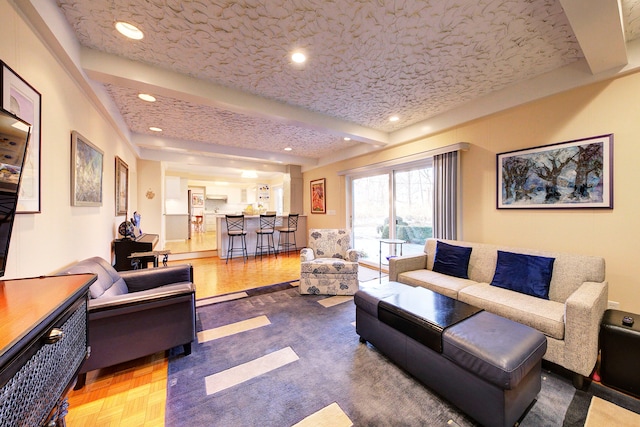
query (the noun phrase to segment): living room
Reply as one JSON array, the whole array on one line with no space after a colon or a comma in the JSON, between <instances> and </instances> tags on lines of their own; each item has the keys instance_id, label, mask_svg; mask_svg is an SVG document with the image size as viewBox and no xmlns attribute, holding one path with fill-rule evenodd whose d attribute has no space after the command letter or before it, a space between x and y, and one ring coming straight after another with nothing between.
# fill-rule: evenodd
<instances>
[{"instance_id":1,"label":"living room","mask_svg":"<svg viewBox=\"0 0 640 427\"><path fill-rule=\"evenodd\" d=\"M349 225L348 178L343 172L408 157L421 153L427 154L464 142L469 144L469 150L460 152L461 178L459 239L470 241L605 257L610 301L618 303L621 310L640 313L640 281L636 261L639 232L635 226L640 200L636 200L636 183L640 178L636 155L640 155L637 95L640 91L640 45L636 39L627 44L628 64L593 76L584 60L578 61L564 69L566 74L543 76L529 86L520 86L515 89L528 100L513 106L508 102L513 93L503 92L493 99L496 104L511 106L484 116L471 115L471 110L491 109L485 102L458 111L460 117L433 124L435 131L424 131L424 137L352 158L305 168L303 172L303 207L306 211L308 228L340 228ZM111 259L111 243L117 235L117 227L127 216L114 214L115 173L112 163L116 156L122 159L129 167L129 216L135 211L142 212L146 231L163 229L163 167L160 161L142 158L114 118L105 114L102 103L78 68L43 31L28 1L0 0L0 28L5 29L0 45L0 58L42 95L41 116L41 174L40 213L16 216L5 279L48 275L73 262L92 256ZM497 209L496 154L613 133L614 141L612 177L614 201L613 209ZM78 131L104 152L103 203L102 207L79 207L70 205L70 139L72 130ZM327 215L313 215L308 211L311 205L310 182L325 178ZM571 80L573 87L556 93L555 88L559 81Z\"/></svg>"}]
</instances>

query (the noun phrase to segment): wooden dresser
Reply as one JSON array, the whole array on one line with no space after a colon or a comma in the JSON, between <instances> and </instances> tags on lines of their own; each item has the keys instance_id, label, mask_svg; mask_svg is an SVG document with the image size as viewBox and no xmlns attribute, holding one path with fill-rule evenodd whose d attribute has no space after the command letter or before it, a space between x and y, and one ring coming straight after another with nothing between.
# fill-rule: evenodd
<instances>
[{"instance_id":1,"label":"wooden dresser","mask_svg":"<svg viewBox=\"0 0 640 427\"><path fill-rule=\"evenodd\" d=\"M88 353L87 316L88 288L96 280L96 276L91 274L73 275L0 281L0 426L63 426L67 406L66 395Z\"/></svg>"}]
</instances>

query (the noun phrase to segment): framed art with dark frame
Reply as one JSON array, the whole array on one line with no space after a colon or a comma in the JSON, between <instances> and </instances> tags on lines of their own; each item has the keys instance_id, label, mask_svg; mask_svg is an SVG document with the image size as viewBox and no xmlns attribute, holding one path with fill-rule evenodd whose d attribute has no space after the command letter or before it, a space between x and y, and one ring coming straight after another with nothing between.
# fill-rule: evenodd
<instances>
[{"instance_id":1,"label":"framed art with dark frame","mask_svg":"<svg viewBox=\"0 0 640 427\"><path fill-rule=\"evenodd\" d=\"M507 209L602 208L613 209L613 134L598 136L497 154L497 209Z\"/></svg>"},{"instance_id":2,"label":"framed art with dark frame","mask_svg":"<svg viewBox=\"0 0 640 427\"><path fill-rule=\"evenodd\" d=\"M94 145L76 131L72 131L71 146L71 206L102 206L103 159L104 155L103 151Z\"/></svg>"},{"instance_id":3,"label":"framed art with dark frame","mask_svg":"<svg viewBox=\"0 0 640 427\"><path fill-rule=\"evenodd\" d=\"M116 155L115 160L115 212L116 216L127 215L128 207L128 165L120 158Z\"/></svg>"},{"instance_id":4,"label":"framed art with dark frame","mask_svg":"<svg viewBox=\"0 0 640 427\"><path fill-rule=\"evenodd\" d=\"M325 190L326 181L323 177L322 179L313 180L310 182L311 208L311 214L326 214L326 188Z\"/></svg>"},{"instance_id":5,"label":"framed art with dark frame","mask_svg":"<svg viewBox=\"0 0 640 427\"><path fill-rule=\"evenodd\" d=\"M41 94L30 85L2 61L0 61L1 73L0 85L2 97L2 107L32 125L28 150L25 158L16 213L41 213Z\"/></svg>"}]
</instances>

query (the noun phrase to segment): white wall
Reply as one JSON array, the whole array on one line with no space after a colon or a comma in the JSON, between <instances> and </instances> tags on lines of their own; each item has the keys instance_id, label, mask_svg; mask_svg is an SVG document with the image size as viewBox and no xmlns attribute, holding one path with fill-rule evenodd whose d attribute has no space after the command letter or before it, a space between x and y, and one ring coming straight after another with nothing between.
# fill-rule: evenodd
<instances>
[{"instance_id":1,"label":"white wall","mask_svg":"<svg viewBox=\"0 0 640 427\"><path fill-rule=\"evenodd\" d=\"M130 176L129 197L129 218L137 206L138 195L137 180L137 160L128 143L122 139L96 107L51 54L7 0L0 0L0 26L2 33L0 40L0 58L42 94L41 187L41 214L21 214L17 216L14 225L5 278L31 277L48 274L74 261L95 255L110 259L111 253L110 243L116 236L117 225L124 220L125 216L115 217L115 155L127 162ZM70 202L70 137L72 129L79 132L104 152L103 179L103 203L101 207L71 207Z\"/></svg>"}]
</instances>

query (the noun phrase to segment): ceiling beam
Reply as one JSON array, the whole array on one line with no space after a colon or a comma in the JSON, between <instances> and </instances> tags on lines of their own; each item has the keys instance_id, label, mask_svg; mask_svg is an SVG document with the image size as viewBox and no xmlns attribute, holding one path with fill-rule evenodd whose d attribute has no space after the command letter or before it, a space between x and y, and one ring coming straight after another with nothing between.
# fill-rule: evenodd
<instances>
[{"instance_id":1,"label":"ceiling beam","mask_svg":"<svg viewBox=\"0 0 640 427\"><path fill-rule=\"evenodd\" d=\"M136 133L132 133L132 141L136 146L150 150L164 151L167 157L163 160L174 161L171 157L176 153L185 152L189 152L204 157L215 158L213 157L230 159L237 158L243 158L258 162L266 162L274 164L290 164L307 165L312 166L317 164L317 159L311 158L263 151L192 141L170 138Z\"/></svg>"},{"instance_id":2,"label":"ceiling beam","mask_svg":"<svg viewBox=\"0 0 640 427\"><path fill-rule=\"evenodd\" d=\"M81 61L83 69L90 78L97 81L149 92L176 99L226 109L240 114L266 118L293 125L326 132L341 137L349 137L359 142L376 145L387 145L389 134L326 115L313 112L277 101L254 95L168 70L83 47L81 51Z\"/></svg>"},{"instance_id":3,"label":"ceiling beam","mask_svg":"<svg viewBox=\"0 0 640 427\"><path fill-rule=\"evenodd\" d=\"M616 0L559 0L568 19L592 73L596 74L614 68L625 66L628 62L620 1Z\"/></svg>"}]
</instances>

